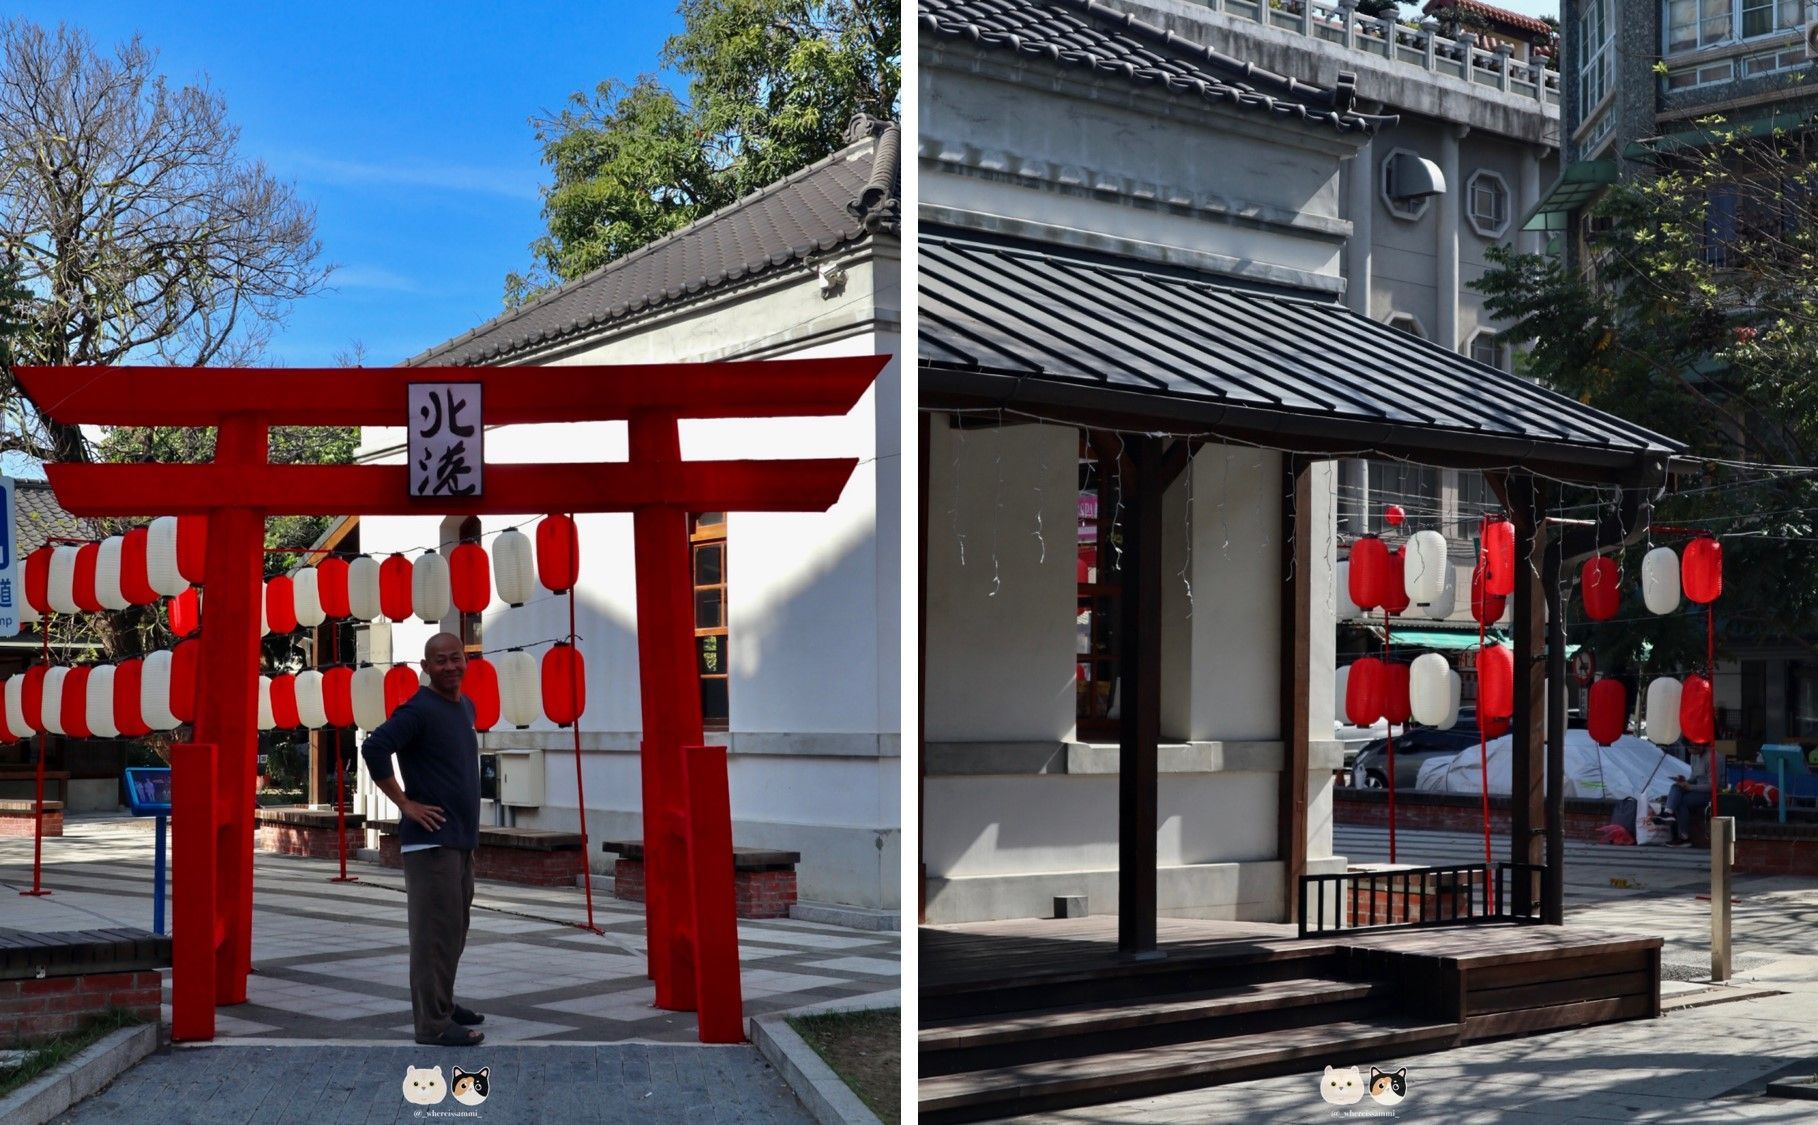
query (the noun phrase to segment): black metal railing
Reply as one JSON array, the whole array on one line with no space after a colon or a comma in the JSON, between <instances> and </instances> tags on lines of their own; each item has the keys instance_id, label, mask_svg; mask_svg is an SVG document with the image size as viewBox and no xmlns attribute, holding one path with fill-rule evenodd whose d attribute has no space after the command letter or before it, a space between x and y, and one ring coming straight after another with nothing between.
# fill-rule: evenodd
<instances>
[{"instance_id":1,"label":"black metal railing","mask_svg":"<svg viewBox=\"0 0 1818 1125\"><path fill-rule=\"evenodd\" d=\"M1299 936L1477 924L1489 922L1539 922L1547 871L1542 865L1497 863L1492 880L1490 865L1478 863L1301 876L1299 886Z\"/></svg>"}]
</instances>

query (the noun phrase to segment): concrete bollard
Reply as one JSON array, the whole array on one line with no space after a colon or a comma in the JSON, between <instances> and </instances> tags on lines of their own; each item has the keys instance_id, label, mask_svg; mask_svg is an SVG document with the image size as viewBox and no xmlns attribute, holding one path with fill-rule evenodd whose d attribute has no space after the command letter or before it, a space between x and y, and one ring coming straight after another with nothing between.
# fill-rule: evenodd
<instances>
[{"instance_id":1,"label":"concrete bollard","mask_svg":"<svg viewBox=\"0 0 1818 1125\"><path fill-rule=\"evenodd\" d=\"M1710 822L1711 854L1712 956L1712 982L1717 983L1727 982L1731 974L1732 951L1731 944L1731 876L1734 859L1735 817L1713 817Z\"/></svg>"}]
</instances>

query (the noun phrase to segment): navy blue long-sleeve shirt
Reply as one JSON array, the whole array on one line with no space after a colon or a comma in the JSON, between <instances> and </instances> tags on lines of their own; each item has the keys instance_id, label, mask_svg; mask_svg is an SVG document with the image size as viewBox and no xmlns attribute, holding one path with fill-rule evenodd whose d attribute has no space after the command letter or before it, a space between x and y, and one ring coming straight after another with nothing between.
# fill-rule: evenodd
<instances>
[{"instance_id":1,"label":"navy blue long-sleeve shirt","mask_svg":"<svg viewBox=\"0 0 1818 1125\"><path fill-rule=\"evenodd\" d=\"M400 818L400 843L402 847L431 844L467 850L477 849L480 790L477 736L474 727L474 704L465 696L453 702L424 686L366 738L361 752L375 781L393 776L392 757L396 755L405 795L412 801L440 807L446 816L438 831L430 833L408 817Z\"/></svg>"}]
</instances>

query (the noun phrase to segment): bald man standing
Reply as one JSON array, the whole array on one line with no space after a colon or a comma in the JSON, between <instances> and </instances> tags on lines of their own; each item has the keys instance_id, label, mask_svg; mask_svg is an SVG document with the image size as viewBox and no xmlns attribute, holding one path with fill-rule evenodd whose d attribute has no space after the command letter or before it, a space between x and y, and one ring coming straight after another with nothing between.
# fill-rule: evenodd
<instances>
[{"instance_id":1,"label":"bald man standing","mask_svg":"<svg viewBox=\"0 0 1818 1125\"><path fill-rule=\"evenodd\" d=\"M473 704L460 693L466 665L460 637L442 632L427 640L423 665L430 681L369 735L361 751L375 784L401 811L399 835L406 883L410 957L410 980L416 1043L461 1047L482 1042L484 1034L473 1029L484 1017L454 1002L454 981L467 936L474 890L474 852L477 846L480 796L478 753ZM392 764L394 754L405 781L401 787Z\"/></svg>"}]
</instances>

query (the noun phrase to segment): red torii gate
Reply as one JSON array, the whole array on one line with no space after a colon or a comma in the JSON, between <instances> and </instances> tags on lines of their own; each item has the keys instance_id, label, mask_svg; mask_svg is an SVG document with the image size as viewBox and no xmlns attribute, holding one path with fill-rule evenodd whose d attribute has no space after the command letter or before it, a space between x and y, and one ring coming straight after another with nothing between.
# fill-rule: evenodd
<instances>
[{"instance_id":1,"label":"red torii gate","mask_svg":"<svg viewBox=\"0 0 1818 1125\"><path fill-rule=\"evenodd\" d=\"M678 419L843 415L855 405L890 357L864 356L776 361L587 366L378 369L251 369L19 367L14 376L47 417L71 425L218 427L212 464L47 464L47 476L63 508L82 516L207 515L207 599L193 744L173 748L173 1039L212 1040L216 1005L244 1003L251 964L252 858L263 533L268 515L472 515L550 512L633 512L643 741L641 756L648 962L658 1008L696 1012L702 1042L736 1042L744 1039L732 885L730 814L724 748L704 746L694 653L686 516L698 511L822 511L835 503L857 462L854 458L745 461L682 461ZM412 383L481 383L485 424L622 420L629 424L629 459L624 462L486 465L483 497L409 496L407 465L274 466L268 460L270 426L407 426L407 397Z\"/></svg>"}]
</instances>

